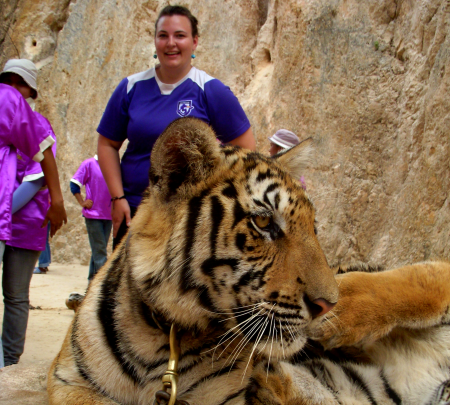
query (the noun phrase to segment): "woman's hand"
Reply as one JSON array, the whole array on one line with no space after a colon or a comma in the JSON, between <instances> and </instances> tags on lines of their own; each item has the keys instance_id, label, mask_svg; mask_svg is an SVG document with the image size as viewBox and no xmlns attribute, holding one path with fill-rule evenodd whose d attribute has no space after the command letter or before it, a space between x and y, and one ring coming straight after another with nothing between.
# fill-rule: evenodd
<instances>
[{"instance_id":1,"label":"woman's hand","mask_svg":"<svg viewBox=\"0 0 450 405\"><path fill-rule=\"evenodd\" d=\"M82 207L88 209L92 208L93 204L93 201L89 199L87 199L82 203Z\"/></svg>"},{"instance_id":2,"label":"woman's hand","mask_svg":"<svg viewBox=\"0 0 450 405\"><path fill-rule=\"evenodd\" d=\"M126 199L122 198L124 199L119 199L112 201L111 206L111 211L113 230L113 237L116 237L119 229L125 217L127 227L130 226L131 218L131 213L129 205Z\"/></svg>"}]
</instances>

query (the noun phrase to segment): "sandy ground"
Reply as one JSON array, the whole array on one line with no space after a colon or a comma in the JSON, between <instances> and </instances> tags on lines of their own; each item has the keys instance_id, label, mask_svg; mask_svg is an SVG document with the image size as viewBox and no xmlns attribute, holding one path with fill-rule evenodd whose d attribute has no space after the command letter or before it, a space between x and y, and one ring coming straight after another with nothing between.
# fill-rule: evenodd
<instances>
[{"instance_id":1,"label":"sandy ground","mask_svg":"<svg viewBox=\"0 0 450 405\"><path fill-rule=\"evenodd\" d=\"M47 274L43 275L33 275L30 291L30 302L36 309L30 311L26 340L25 349L18 365L7 367L0 370L0 404L29 405L39 405L48 403L45 390L46 386L46 374L52 361L58 353L74 313L65 306L65 300L71 292L77 291L83 294L87 286L88 267L79 265L64 265L52 263ZM0 316L3 320L4 304L1 299L0 308Z\"/></svg>"}]
</instances>

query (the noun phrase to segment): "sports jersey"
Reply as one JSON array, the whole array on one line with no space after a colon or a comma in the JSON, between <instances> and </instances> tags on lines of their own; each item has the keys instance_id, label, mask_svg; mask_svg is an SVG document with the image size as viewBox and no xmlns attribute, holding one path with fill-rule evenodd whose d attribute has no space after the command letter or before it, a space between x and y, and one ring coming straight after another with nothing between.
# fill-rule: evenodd
<instances>
[{"instance_id":1,"label":"sports jersey","mask_svg":"<svg viewBox=\"0 0 450 405\"><path fill-rule=\"evenodd\" d=\"M74 183L81 187L84 185L86 190L86 199L92 200L93 204L90 209L84 208L82 209L82 213L85 218L107 220L111 220L111 216L110 195L96 156L83 161L71 180Z\"/></svg>"},{"instance_id":2,"label":"sports jersey","mask_svg":"<svg viewBox=\"0 0 450 405\"><path fill-rule=\"evenodd\" d=\"M11 217L12 197L17 165L16 148L20 149L24 155L38 162L40 162L44 157L42 152L54 143L53 138L46 132L25 100L17 90L10 86L5 84L0 84L0 241L5 241L11 239Z\"/></svg>"},{"instance_id":3,"label":"sports jersey","mask_svg":"<svg viewBox=\"0 0 450 405\"><path fill-rule=\"evenodd\" d=\"M45 250L47 231L47 227L41 228L49 207L49 192L46 185L37 192L29 202L12 215L12 231L11 238L6 244L10 246L26 249L41 251ZM19 187L22 182L36 180L44 176L42 169L40 164L29 158L17 149L17 170L14 191ZM46 131L55 141L51 148L54 155L56 155L56 137L48 120L37 112L34 113L39 122Z\"/></svg>"},{"instance_id":4,"label":"sports jersey","mask_svg":"<svg viewBox=\"0 0 450 405\"><path fill-rule=\"evenodd\" d=\"M224 143L230 142L241 135L250 128L250 123L238 100L229 88L221 82L193 66L187 76L175 84L164 84L157 78L155 68L124 78L111 96L97 130L103 136L114 141L122 142L127 138L129 142L121 162L121 168L124 191L130 206L137 207L141 201L141 197L149 182L150 155L154 144L159 136L171 122L180 117L196 117L211 125L220 141Z\"/></svg>"}]
</instances>

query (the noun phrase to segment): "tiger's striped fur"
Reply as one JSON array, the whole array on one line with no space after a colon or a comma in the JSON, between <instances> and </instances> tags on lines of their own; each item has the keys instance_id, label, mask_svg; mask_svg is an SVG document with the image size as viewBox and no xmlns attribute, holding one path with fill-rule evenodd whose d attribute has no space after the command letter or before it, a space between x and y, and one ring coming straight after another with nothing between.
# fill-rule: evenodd
<instances>
[{"instance_id":1,"label":"tiger's striped fur","mask_svg":"<svg viewBox=\"0 0 450 405\"><path fill-rule=\"evenodd\" d=\"M210 127L195 119L180 119L169 126L153 148L149 190L132 222L128 236L96 276L71 325L62 347L49 372L48 391L51 404L112 404L135 405L152 404L155 392L161 388L161 378L167 368L169 353L168 325L175 323L180 331L181 353L179 361L179 397L192 405L247 404L284 404L365 403L354 384L361 372L357 367L367 367L380 391L391 389L389 375L380 359L371 355L370 348L387 338L377 335L367 344L364 339L374 333L372 329L387 324L387 319L374 322L351 342L359 360L364 358L365 363L340 364L319 346L315 358L305 359L305 355L313 356L308 335L329 346L347 343L344 321L355 327L343 314L354 310L345 298L357 294L350 288L355 272L337 276L344 299L333 312L343 322L323 317L337 303L338 287L315 235L313 206L295 179L308 161L309 140L272 160L257 153L231 147L220 148ZM388 335L397 332L396 327L426 326L426 330L432 330L444 320L450 298L450 287L439 308L430 308L429 313L416 312L417 317L428 316L421 325L407 319L403 325L391 321L392 330L382 329ZM341 338L336 344L326 325L342 325ZM428 390L436 390L447 377L425 382ZM371 383L359 377L377 402L379 397ZM380 285L389 272L376 274ZM410 394L408 389L401 387L396 395Z\"/></svg>"}]
</instances>

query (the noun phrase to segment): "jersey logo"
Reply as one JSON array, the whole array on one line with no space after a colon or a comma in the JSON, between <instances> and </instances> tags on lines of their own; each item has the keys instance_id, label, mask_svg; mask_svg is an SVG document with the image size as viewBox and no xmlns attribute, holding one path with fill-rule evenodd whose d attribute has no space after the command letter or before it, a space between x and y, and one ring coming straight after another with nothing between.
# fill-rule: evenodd
<instances>
[{"instance_id":1,"label":"jersey logo","mask_svg":"<svg viewBox=\"0 0 450 405\"><path fill-rule=\"evenodd\" d=\"M185 100L183 101L179 101L177 107L177 113L179 116L184 117L188 116L194 107L192 104L193 104L191 100Z\"/></svg>"}]
</instances>

